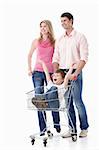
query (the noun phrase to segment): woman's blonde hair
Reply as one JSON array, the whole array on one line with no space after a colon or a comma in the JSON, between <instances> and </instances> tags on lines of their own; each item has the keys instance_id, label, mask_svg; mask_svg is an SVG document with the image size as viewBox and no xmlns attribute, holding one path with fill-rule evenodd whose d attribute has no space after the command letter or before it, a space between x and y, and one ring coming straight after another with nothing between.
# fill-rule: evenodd
<instances>
[{"instance_id":1,"label":"woman's blonde hair","mask_svg":"<svg viewBox=\"0 0 99 150\"><path fill-rule=\"evenodd\" d=\"M44 20L40 22L40 27L42 23L45 23L47 25L48 29L48 37L52 45L56 44L55 43L55 40L54 33L51 21L47 20ZM40 32L39 42L41 42L43 38L41 33Z\"/></svg>"}]
</instances>

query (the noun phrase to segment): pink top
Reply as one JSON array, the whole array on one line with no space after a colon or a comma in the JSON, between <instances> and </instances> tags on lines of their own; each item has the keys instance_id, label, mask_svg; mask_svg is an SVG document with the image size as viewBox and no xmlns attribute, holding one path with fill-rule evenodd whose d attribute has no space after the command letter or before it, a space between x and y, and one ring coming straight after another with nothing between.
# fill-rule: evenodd
<instances>
[{"instance_id":1,"label":"pink top","mask_svg":"<svg viewBox=\"0 0 99 150\"><path fill-rule=\"evenodd\" d=\"M86 63L88 59L88 44L86 39L84 35L74 30L73 30L68 37L66 34L61 36L59 40L57 40L55 48L55 51L53 57L53 62L57 62L58 63L60 68L65 69L71 68L70 67L71 65L75 63L78 64L80 60L84 60ZM77 68L77 66L74 67Z\"/></svg>"},{"instance_id":2,"label":"pink top","mask_svg":"<svg viewBox=\"0 0 99 150\"><path fill-rule=\"evenodd\" d=\"M36 63L34 69L35 71L39 71L43 72L43 70L42 65L38 63L38 60L43 60L45 63L48 69L49 73L53 73L53 70L52 59L54 51L54 47L53 47L48 39L46 41L42 41L40 44L38 41L37 54Z\"/></svg>"}]
</instances>

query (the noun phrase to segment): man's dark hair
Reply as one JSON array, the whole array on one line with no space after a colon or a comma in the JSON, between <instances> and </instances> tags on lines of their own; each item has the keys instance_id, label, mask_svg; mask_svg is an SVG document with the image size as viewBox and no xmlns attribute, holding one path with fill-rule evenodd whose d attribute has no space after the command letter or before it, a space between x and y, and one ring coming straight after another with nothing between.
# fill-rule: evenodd
<instances>
[{"instance_id":1,"label":"man's dark hair","mask_svg":"<svg viewBox=\"0 0 99 150\"><path fill-rule=\"evenodd\" d=\"M63 79L64 78L65 78L66 73L61 69L59 69L54 72L56 73L60 73Z\"/></svg>"},{"instance_id":2,"label":"man's dark hair","mask_svg":"<svg viewBox=\"0 0 99 150\"><path fill-rule=\"evenodd\" d=\"M72 18L72 23L73 25L73 21L74 19L72 14L68 12L64 13L60 16L63 17L67 17L70 21Z\"/></svg>"}]
</instances>

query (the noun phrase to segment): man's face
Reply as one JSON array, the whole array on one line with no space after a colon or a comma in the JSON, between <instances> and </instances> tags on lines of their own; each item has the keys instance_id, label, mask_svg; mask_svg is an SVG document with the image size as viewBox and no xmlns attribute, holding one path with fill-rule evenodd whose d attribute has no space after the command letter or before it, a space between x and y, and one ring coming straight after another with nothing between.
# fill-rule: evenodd
<instances>
[{"instance_id":1,"label":"man's face","mask_svg":"<svg viewBox=\"0 0 99 150\"><path fill-rule=\"evenodd\" d=\"M70 20L66 17L61 17L61 25L62 25L64 29L70 29L72 26L72 19Z\"/></svg>"},{"instance_id":2,"label":"man's face","mask_svg":"<svg viewBox=\"0 0 99 150\"><path fill-rule=\"evenodd\" d=\"M52 79L54 84L59 85L63 83L64 79L64 77L63 79L60 73L54 73Z\"/></svg>"}]
</instances>

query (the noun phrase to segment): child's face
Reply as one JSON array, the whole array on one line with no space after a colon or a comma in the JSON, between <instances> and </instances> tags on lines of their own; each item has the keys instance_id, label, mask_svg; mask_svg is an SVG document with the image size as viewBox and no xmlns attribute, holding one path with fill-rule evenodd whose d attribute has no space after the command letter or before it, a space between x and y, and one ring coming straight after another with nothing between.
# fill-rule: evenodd
<instances>
[{"instance_id":1,"label":"child's face","mask_svg":"<svg viewBox=\"0 0 99 150\"><path fill-rule=\"evenodd\" d=\"M64 79L63 77L62 79L61 73L54 73L52 77L53 83L57 85L59 85L63 83Z\"/></svg>"}]
</instances>

